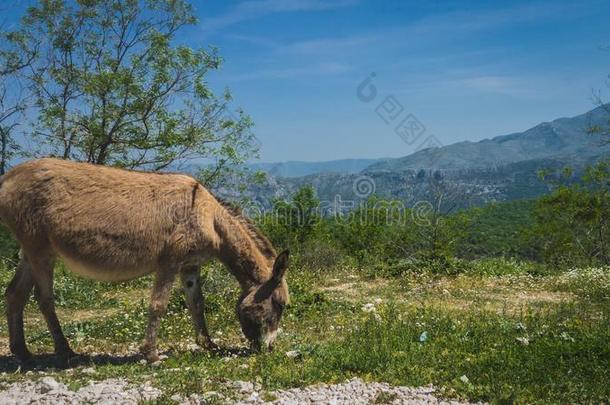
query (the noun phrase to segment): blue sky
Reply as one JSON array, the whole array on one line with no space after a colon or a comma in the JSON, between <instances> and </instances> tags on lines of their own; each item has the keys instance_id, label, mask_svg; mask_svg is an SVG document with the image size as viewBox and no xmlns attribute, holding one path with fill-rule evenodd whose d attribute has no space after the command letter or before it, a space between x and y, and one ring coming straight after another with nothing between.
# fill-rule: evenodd
<instances>
[{"instance_id":1,"label":"blue sky","mask_svg":"<svg viewBox=\"0 0 610 405\"><path fill-rule=\"evenodd\" d=\"M610 67L610 43L610 1L433 1L315 0L254 0L244 2L208 1L195 3L201 18L196 45L217 45L226 60L222 73L211 78L213 85L227 85L234 91L236 102L252 115L256 124L255 132L262 143L261 156L264 161L299 160L324 160L340 158L402 156L413 152L419 145L406 145L375 112L376 103L391 94L443 144L466 140L474 140L524 130L540 122L579 114L593 108L592 91L604 91ZM377 73L374 83L379 93L379 100L365 104L356 97L356 88L371 72Z\"/></svg>"},{"instance_id":2,"label":"blue sky","mask_svg":"<svg viewBox=\"0 0 610 405\"><path fill-rule=\"evenodd\" d=\"M217 89L228 87L233 91L236 105L244 108L255 120L254 131L261 143L261 161L306 160L310 161L348 158L398 157L413 153L419 146L417 142L408 146L376 112L377 105L390 95L403 106L403 115L413 114L441 144L480 139L524 130L543 121L580 114L595 107L591 97L594 91L605 93L610 64L610 4L607 0L559 1L507 1L289 0L212 1L193 1L201 22L184 32L179 40L195 47L217 46L225 61L222 71L210 76L210 84ZM357 96L357 87L372 71L376 74L373 84L379 93L374 101L365 104Z\"/></svg>"}]
</instances>

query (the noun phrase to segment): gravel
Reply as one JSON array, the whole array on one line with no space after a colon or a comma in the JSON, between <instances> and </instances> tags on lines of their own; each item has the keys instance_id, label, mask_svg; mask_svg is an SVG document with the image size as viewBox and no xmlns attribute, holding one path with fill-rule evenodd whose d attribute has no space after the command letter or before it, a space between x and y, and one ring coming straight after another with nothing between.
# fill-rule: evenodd
<instances>
[{"instance_id":1,"label":"gravel","mask_svg":"<svg viewBox=\"0 0 610 405\"><path fill-rule=\"evenodd\" d=\"M356 378L343 383L332 385L322 384L301 388L268 392L263 392L259 384L243 381L234 381L226 383L222 392L210 391L203 394L194 394L188 397L177 395L171 396L172 400L185 405L204 404L210 402L249 404L366 404L374 403L393 404L451 404L460 405L466 403L440 399L434 395L435 390L432 386L415 388L391 386L385 383L366 383L360 379ZM47 376L36 381L29 380L0 387L0 404L47 404L51 405L78 404L105 404L109 405L132 404L155 400L161 396L162 392L148 383L138 386L133 385L122 379L112 379L96 382L92 382L76 391L69 390L67 386L51 377Z\"/></svg>"},{"instance_id":2,"label":"gravel","mask_svg":"<svg viewBox=\"0 0 610 405\"><path fill-rule=\"evenodd\" d=\"M247 399L241 400L239 404L264 404L268 403L283 404L369 404L373 403L396 404L445 404L458 405L465 404L464 402L443 400L434 396L435 389L431 386L414 388L406 387L395 387L385 383L366 383L360 379L356 378L343 383L332 385L324 384L287 390L279 390L263 396L259 392L253 391ZM266 402L264 399L276 398L270 402Z\"/></svg>"},{"instance_id":3,"label":"gravel","mask_svg":"<svg viewBox=\"0 0 610 405\"><path fill-rule=\"evenodd\" d=\"M69 390L67 386L48 376L36 381L29 380L9 385L0 391L0 404L6 405L19 404L63 405L74 404L99 404L114 405L118 404L135 405L142 402L154 400L163 393L149 384L138 386L131 385L123 379L110 379L99 382L92 382L76 391Z\"/></svg>"}]
</instances>

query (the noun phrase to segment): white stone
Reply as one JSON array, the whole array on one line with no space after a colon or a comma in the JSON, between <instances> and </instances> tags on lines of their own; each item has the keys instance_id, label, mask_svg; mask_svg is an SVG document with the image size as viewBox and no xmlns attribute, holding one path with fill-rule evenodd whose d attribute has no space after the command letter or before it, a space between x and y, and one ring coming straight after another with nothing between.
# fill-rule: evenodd
<instances>
[{"instance_id":1,"label":"white stone","mask_svg":"<svg viewBox=\"0 0 610 405\"><path fill-rule=\"evenodd\" d=\"M300 352L296 351L297 350L293 350L285 353L287 357L293 359L299 357L301 355Z\"/></svg>"},{"instance_id":2,"label":"white stone","mask_svg":"<svg viewBox=\"0 0 610 405\"><path fill-rule=\"evenodd\" d=\"M44 377L40 380L41 386L41 391L44 393L58 389L60 385L54 378L50 377L46 376L48 377Z\"/></svg>"}]
</instances>

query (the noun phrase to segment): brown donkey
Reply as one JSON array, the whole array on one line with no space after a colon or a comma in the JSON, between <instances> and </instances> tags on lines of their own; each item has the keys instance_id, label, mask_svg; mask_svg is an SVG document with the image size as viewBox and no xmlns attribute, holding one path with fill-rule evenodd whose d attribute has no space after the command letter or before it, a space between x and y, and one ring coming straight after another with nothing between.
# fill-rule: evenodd
<instances>
[{"instance_id":1,"label":"brown donkey","mask_svg":"<svg viewBox=\"0 0 610 405\"><path fill-rule=\"evenodd\" d=\"M18 165L0 179L0 219L12 232L21 246L20 261L15 275L6 290L7 312L11 351L20 361L31 357L25 343L23 325L24 307L33 287L40 308L53 338L56 353L64 360L74 355L61 329L54 306L53 287L54 260L60 256L70 270L80 275L97 280L115 282L128 280L154 273L155 278L151 298L149 320L142 351L150 362L157 361L156 338L160 319L165 312L176 275L180 275L199 344L210 349L215 347L209 335L205 321L199 269L206 260L216 258L225 264L238 281L242 290L238 303L237 312L242 329L254 349L271 348L289 292L284 277L288 259L288 251L277 256L271 243L249 221L234 210L220 202L197 181L185 175L137 172L54 159L40 159Z\"/></svg>"}]
</instances>

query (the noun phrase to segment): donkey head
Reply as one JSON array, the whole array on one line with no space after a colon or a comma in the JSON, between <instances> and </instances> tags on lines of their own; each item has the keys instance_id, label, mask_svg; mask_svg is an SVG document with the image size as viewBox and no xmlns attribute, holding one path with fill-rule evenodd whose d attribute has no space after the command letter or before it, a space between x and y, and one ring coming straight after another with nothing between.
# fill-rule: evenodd
<instances>
[{"instance_id":1,"label":"donkey head","mask_svg":"<svg viewBox=\"0 0 610 405\"><path fill-rule=\"evenodd\" d=\"M276 259L273 266L272 277L266 282L254 289L244 294L240 299L237 310L239 319L243 333L251 343L252 349L257 350L264 348L271 350L274 341L276 337L278 327L285 306L288 300L288 288L284 277L288 264L289 252L284 250Z\"/></svg>"}]
</instances>

